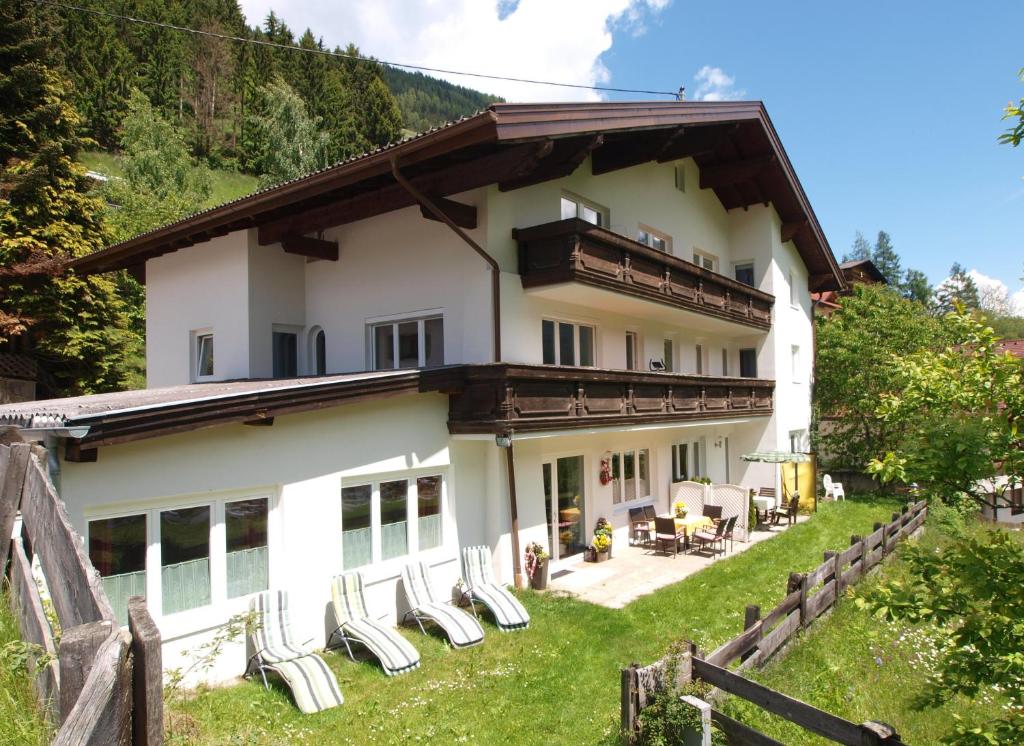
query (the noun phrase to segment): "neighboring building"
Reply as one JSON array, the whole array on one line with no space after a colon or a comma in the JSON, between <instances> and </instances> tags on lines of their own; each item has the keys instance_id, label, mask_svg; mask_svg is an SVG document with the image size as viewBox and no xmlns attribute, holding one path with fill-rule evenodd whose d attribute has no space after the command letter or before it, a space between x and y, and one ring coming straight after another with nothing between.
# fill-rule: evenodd
<instances>
[{"instance_id":1,"label":"neighboring building","mask_svg":"<svg viewBox=\"0 0 1024 746\"><path fill-rule=\"evenodd\" d=\"M39 369L35 360L25 355L14 353L0 353L0 404L5 404L30 401L36 398Z\"/></svg>"},{"instance_id":2,"label":"neighboring building","mask_svg":"<svg viewBox=\"0 0 1024 746\"><path fill-rule=\"evenodd\" d=\"M1007 352L1023 360L1024 360L1024 339L1000 339L997 344L1000 350Z\"/></svg>"},{"instance_id":3,"label":"neighboring building","mask_svg":"<svg viewBox=\"0 0 1024 746\"><path fill-rule=\"evenodd\" d=\"M599 516L611 520L620 544L627 543L628 508L651 504L668 511L670 483L697 476L751 486L773 483L775 466L742 462L744 452L806 448L813 358L811 292L843 288L843 277L770 120L761 103L687 103L497 104L472 117L169 225L73 262L84 274L126 268L146 283L149 390L0 407L0 423L14 424L50 444L54 477L115 603L143 592L164 636L169 662L247 605L247 595L269 586L289 589L301 636L324 640L331 576L361 567L380 612L402 613L399 570L409 560L428 561L439 581L459 578L459 547L488 544L501 580L512 583L522 545L533 540L550 547L554 569L579 560ZM245 657L236 649L224 655L212 679L239 675Z\"/></svg>"},{"instance_id":4,"label":"neighboring building","mask_svg":"<svg viewBox=\"0 0 1024 746\"><path fill-rule=\"evenodd\" d=\"M847 288L826 290L812 294L812 301L816 312L826 316L832 313L840 307L839 298L849 292L854 284L889 284L885 277L872 261L868 259L843 261L839 266L847 284Z\"/></svg>"}]
</instances>

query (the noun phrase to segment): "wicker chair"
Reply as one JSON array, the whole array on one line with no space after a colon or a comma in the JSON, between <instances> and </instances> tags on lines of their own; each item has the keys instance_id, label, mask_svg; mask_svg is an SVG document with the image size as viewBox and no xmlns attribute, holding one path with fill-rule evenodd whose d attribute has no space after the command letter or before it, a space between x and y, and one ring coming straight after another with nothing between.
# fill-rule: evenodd
<instances>
[{"instance_id":1,"label":"wicker chair","mask_svg":"<svg viewBox=\"0 0 1024 746\"><path fill-rule=\"evenodd\" d=\"M646 546L650 544L652 524L644 508L631 508L629 511L630 533L631 538L634 543L639 542Z\"/></svg>"},{"instance_id":2,"label":"wicker chair","mask_svg":"<svg viewBox=\"0 0 1024 746\"><path fill-rule=\"evenodd\" d=\"M774 524L779 524L784 517L787 521L787 525L791 525L796 522L799 505L799 497L798 493L793 493L788 502L775 509L772 514Z\"/></svg>"},{"instance_id":3,"label":"wicker chair","mask_svg":"<svg viewBox=\"0 0 1024 746\"><path fill-rule=\"evenodd\" d=\"M655 518L655 549L656 553L664 544L670 544L674 559L678 554L680 541L685 541L686 537L686 533L684 529L677 530L674 519L670 517L661 517L659 516Z\"/></svg>"},{"instance_id":4,"label":"wicker chair","mask_svg":"<svg viewBox=\"0 0 1024 746\"><path fill-rule=\"evenodd\" d=\"M722 547L721 551L725 554L725 534L730 521L725 520L718 523L716 529L713 533L709 531L698 531L692 535L698 544L697 551L701 551L706 547L710 546L712 551L712 557L715 551L715 545L720 543Z\"/></svg>"},{"instance_id":5,"label":"wicker chair","mask_svg":"<svg viewBox=\"0 0 1024 746\"><path fill-rule=\"evenodd\" d=\"M737 516L732 516L723 521L727 524L723 535L723 539L729 542L730 549L734 549L734 529L739 517Z\"/></svg>"},{"instance_id":6,"label":"wicker chair","mask_svg":"<svg viewBox=\"0 0 1024 746\"><path fill-rule=\"evenodd\" d=\"M702 511L702 515L711 519L716 526L722 519L723 506L719 505L704 505Z\"/></svg>"}]
</instances>

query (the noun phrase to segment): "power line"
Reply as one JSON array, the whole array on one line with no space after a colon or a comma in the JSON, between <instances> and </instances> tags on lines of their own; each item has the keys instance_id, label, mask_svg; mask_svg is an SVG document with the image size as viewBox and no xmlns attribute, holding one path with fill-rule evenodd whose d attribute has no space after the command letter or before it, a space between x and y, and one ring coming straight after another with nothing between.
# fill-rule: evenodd
<instances>
[{"instance_id":1,"label":"power line","mask_svg":"<svg viewBox=\"0 0 1024 746\"><path fill-rule=\"evenodd\" d=\"M477 78L565 88L611 92L658 95L678 98L679 93L664 91L620 88L539 80L461 71L366 58L334 51L283 44L261 39L252 39L192 28L119 14L103 10L78 6L53 0L32 0L38 4L144 25L230 41L293 51L297 51L362 62L372 62L390 67Z\"/></svg>"}]
</instances>

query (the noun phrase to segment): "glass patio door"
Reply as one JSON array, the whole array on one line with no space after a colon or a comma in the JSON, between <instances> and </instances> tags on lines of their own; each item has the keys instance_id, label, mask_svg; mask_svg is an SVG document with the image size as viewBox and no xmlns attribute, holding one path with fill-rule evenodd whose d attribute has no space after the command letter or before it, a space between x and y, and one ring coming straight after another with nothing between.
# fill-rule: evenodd
<instances>
[{"instance_id":1,"label":"glass patio door","mask_svg":"<svg viewBox=\"0 0 1024 746\"><path fill-rule=\"evenodd\" d=\"M582 455L559 458L543 464L543 476L545 505L553 561L561 560L583 552L586 544L584 475Z\"/></svg>"}]
</instances>

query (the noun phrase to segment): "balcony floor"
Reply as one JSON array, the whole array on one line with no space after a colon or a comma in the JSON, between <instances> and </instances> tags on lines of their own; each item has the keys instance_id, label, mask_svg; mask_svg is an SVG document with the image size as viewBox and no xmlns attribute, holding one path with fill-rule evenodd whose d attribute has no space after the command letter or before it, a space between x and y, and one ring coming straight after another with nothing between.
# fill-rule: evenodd
<instances>
[{"instance_id":1,"label":"balcony floor","mask_svg":"<svg viewBox=\"0 0 1024 746\"><path fill-rule=\"evenodd\" d=\"M783 524L754 532L749 542L736 542L726 555L718 554L713 558L691 552L681 553L676 557L659 553L641 546L614 546L612 558L602 563L579 562L567 568L553 571L548 590L567 593L581 600L619 610L638 598L680 581L712 564L745 551L759 542L773 538L786 530L788 526ZM798 524L808 520L809 516L799 515Z\"/></svg>"}]
</instances>

